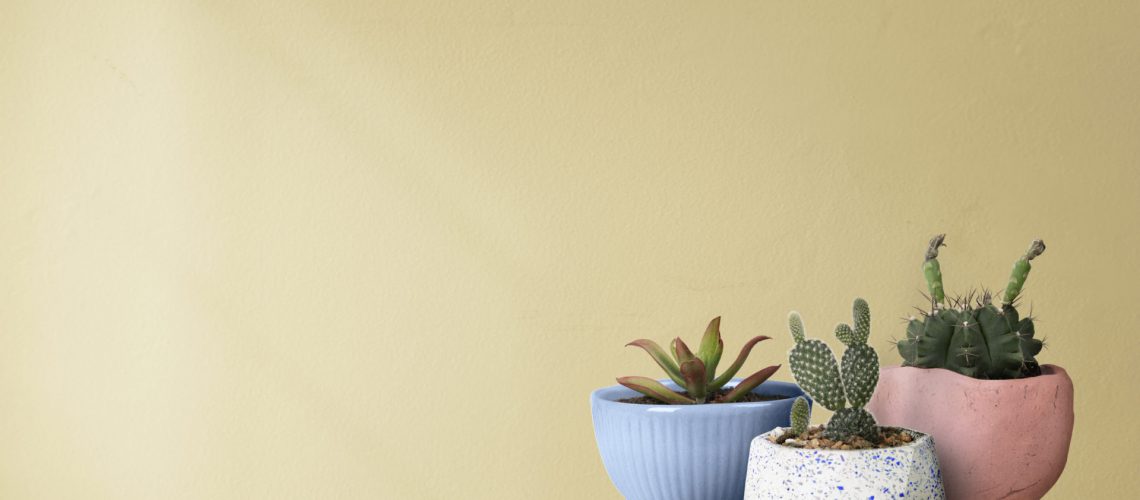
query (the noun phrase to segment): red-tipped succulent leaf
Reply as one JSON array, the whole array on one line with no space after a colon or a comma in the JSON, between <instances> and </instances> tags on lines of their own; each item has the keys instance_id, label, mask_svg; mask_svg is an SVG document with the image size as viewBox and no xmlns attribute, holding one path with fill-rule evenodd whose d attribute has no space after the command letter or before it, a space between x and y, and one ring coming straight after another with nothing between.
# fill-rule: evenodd
<instances>
[{"instance_id":1,"label":"red-tipped succulent leaf","mask_svg":"<svg viewBox=\"0 0 1140 500\"><path fill-rule=\"evenodd\" d=\"M655 342L651 340L643 339L638 339L626 345L643 348L676 384L684 386L685 382L681 375L678 366L664 349Z\"/></svg>"},{"instance_id":2,"label":"red-tipped succulent leaf","mask_svg":"<svg viewBox=\"0 0 1140 500\"><path fill-rule=\"evenodd\" d=\"M690 397L694 399L698 402L704 402L707 395L707 391L706 370L703 362L696 357L681 364L680 369L682 376L685 381L685 385Z\"/></svg>"},{"instance_id":3,"label":"red-tipped succulent leaf","mask_svg":"<svg viewBox=\"0 0 1140 500\"><path fill-rule=\"evenodd\" d=\"M705 364L707 380L712 380L715 375L715 371L723 351L723 343L720 331L721 318L719 316L710 321L703 336L696 355Z\"/></svg>"},{"instance_id":4,"label":"red-tipped succulent leaf","mask_svg":"<svg viewBox=\"0 0 1140 500\"><path fill-rule=\"evenodd\" d=\"M659 382L648 377L633 376L629 377L621 377L617 379L618 383L651 398L670 404L694 404L696 401L686 396L671 390Z\"/></svg>"},{"instance_id":5,"label":"red-tipped succulent leaf","mask_svg":"<svg viewBox=\"0 0 1140 500\"><path fill-rule=\"evenodd\" d=\"M781 365L773 365L765 368L744 379L735 387L722 398L722 402L733 402L738 400L743 397L769 378L778 370Z\"/></svg>"},{"instance_id":6,"label":"red-tipped succulent leaf","mask_svg":"<svg viewBox=\"0 0 1140 500\"><path fill-rule=\"evenodd\" d=\"M680 365L692 359L695 359L695 356L687 345L681 338L678 337L673 340L672 345L673 352L679 366Z\"/></svg>"},{"instance_id":7,"label":"red-tipped succulent leaf","mask_svg":"<svg viewBox=\"0 0 1140 500\"><path fill-rule=\"evenodd\" d=\"M744 364L754 346L761 341L771 339L767 336L756 336L744 344L736 360L721 375L711 382L709 389L711 391L717 391L733 378Z\"/></svg>"}]
</instances>

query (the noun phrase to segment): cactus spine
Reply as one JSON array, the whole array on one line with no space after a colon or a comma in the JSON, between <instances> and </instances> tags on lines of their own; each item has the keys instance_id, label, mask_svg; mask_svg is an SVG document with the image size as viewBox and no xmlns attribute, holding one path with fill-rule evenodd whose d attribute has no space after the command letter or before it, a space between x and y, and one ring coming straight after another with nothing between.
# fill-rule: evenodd
<instances>
[{"instance_id":1,"label":"cactus spine","mask_svg":"<svg viewBox=\"0 0 1140 500\"><path fill-rule=\"evenodd\" d=\"M826 427L823 435L829 439L842 440L858 436L873 442L878 440L875 420L863 407L869 400L878 382L879 364L876 352L867 343L870 332L870 313L868 304L860 298L855 300L853 306L854 328L846 324L839 324L835 331L836 336L847 348L843 355L841 364L837 362L833 351L822 340L805 338L802 320L797 312L789 313L789 328L796 343L789 355L789 362L796 381L807 394L824 407L835 412ZM796 418L796 408L793 404L793 418Z\"/></svg>"},{"instance_id":2,"label":"cactus spine","mask_svg":"<svg viewBox=\"0 0 1140 500\"><path fill-rule=\"evenodd\" d=\"M1037 375L1041 372L1035 358L1044 344L1034 337L1035 331L1032 317L1020 318L1015 302L1020 295L1031 267L1030 261L1044 252L1045 246L1041 240L1034 240L1025 254L1015 262L1007 285L1003 293L1001 308L994 306L988 291L977 298L974 293L955 299L947 304L942 288L942 275L937 259L939 246L943 246L944 235L938 235L930 241L924 264L924 273L931 295L932 310L922 313L922 318L911 318L908 323L905 339L898 341L897 348L904 361L903 365L927 368L946 368L974 378L989 379L1006 379Z\"/></svg>"}]
</instances>

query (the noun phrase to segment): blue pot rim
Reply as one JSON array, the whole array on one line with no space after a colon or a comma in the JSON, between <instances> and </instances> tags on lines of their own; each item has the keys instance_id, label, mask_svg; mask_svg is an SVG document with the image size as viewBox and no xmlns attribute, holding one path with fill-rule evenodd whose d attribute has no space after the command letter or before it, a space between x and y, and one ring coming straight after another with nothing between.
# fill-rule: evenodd
<instances>
[{"instance_id":1,"label":"blue pot rim","mask_svg":"<svg viewBox=\"0 0 1140 500\"><path fill-rule=\"evenodd\" d=\"M763 383L751 392L758 394L772 394L786 396L785 399L765 401L685 405L649 405L618 402L618 400L640 396L642 394L620 385L616 385L597 389L591 393L591 404L606 406L608 410L635 413L662 413L705 414L723 412L740 412L753 411L757 409L784 406L790 406L796 397L802 396L811 401L798 385L788 382L768 380ZM662 379L658 381L675 391L681 389L669 379ZM734 378L724 387L733 387L743 379Z\"/></svg>"}]
</instances>

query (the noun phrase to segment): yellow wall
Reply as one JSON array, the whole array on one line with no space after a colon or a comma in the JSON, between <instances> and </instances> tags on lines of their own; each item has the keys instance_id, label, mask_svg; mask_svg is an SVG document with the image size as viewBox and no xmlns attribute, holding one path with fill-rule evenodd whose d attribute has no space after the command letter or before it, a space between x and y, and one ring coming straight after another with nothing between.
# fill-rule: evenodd
<instances>
[{"instance_id":1,"label":"yellow wall","mask_svg":"<svg viewBox=\"0 0 1140 500\"><path fill-rule=\"evenodd\" d=\"M950 233L942 263L950 290L1003 285L1011 261L1038 235L1049 242L1026 291L1050 345L1041 358L1067 367L1077 384L1077 429L1068 469L1051 498L1104 498L1136 489L1140 371L1137 249L1140 245L1140 3L1134 2L794 2L695 2L690 7L654 2L412 2L342 6L215 2L202 5L2 3L0 25L0 498L186 499L381 498L617 498L596 455L586 395L619 375L656 374L649 358L622 345L633 338L697 337L710 317L722 314L729 351L759 332L776 337L758 348L749 369L781 361L791 343L783 327L786 311L797 307L814 335L826 335L860 294L873 305L874 342L885 361L898 362L888 342L903 333L898 318L919 302L921 250L933 232Z\"/></svg>"}]
</instances>

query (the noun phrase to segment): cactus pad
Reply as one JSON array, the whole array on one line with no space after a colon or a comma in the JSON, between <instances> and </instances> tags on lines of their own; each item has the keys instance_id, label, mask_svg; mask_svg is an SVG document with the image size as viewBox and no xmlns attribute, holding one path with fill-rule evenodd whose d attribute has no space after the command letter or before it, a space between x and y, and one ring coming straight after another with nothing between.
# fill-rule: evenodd
<instances>
[{"instance_id":1,"label":"cactus pad","mask_svg":"<svg viewBox=\"0 0 1140 500\"><path fill-rule=\"evenodd\" d=\"M806 393L818 403L828 409L834 411L844 407L844 396L838 364L832 350L823 342L817 339L809 339L797 343L790 352L789 359L790 367L797 382Z\"/></svg>"},{"instance_id":2,"label":"cactus pad","mask_svg":"<svg viewBox=\"0 0 1140 500\"><path fill-rule=\"evenodd\" d=\"M801 396L796 398L793 403L790 417L792 432L796 435L802 435L807 429L810 418L810 408L806 399Z\"/></svg>"},{"instance_id":3,"label":"cactus pad","mask_svg":"<svg viewBox=\"0 0 1140 500\"><path fill-rule=\"evenodd\" d=\"M840 324L836 326L835 335L838 340L845 345L849 346L856 342L856 335L849 325L845 324Z\"/></svg>"},{"instance_id":4,"label":"cactus pad","mask_svg":"<svg viewBox=\"0 0 1140 500\"><path fill-rule=\"evenodd\" d=\"M865 344L868 341L870 333L870 311L868 303L863 298L858 298L854 300L853 309L854 331L854 341L861 344Z\"/></svg>"},{"instance_id":5,"label":"cactus pad","mask_svg":"<svg viewBox=\"0 0 1140 500\"><path fill-rule=\"evenodd\" d=\"M879 361L876 352L868 345L864 343L849 346L843 354L841 368L843 386L847 401L853 407L862 407L870 400L879 379Z\"/></svg>"},{"instance_id":6,"label":"cactus pad","mask_svg":"<svg viewBox=\"0 0 1140 500\"><path fill-rule=\"evenodd\" d=\"M876 422L873 416L863 408L854 408L845 408L837 411L828 422L824 431L824 437L835 440L844 440L856 435L873 442L878 441Z\"/></svg>"},{"instance_id":7,"label":"cactus pad","mask_svg":"<svg viewBox=\"0 0 1140 500\"><path fill-rule=\"evenodd\" d=\"M790 312L788 317L789 329L795 342L802 342L805 338L805 332L801 317L797 311Z\"/></svg>"}]
</instances>

